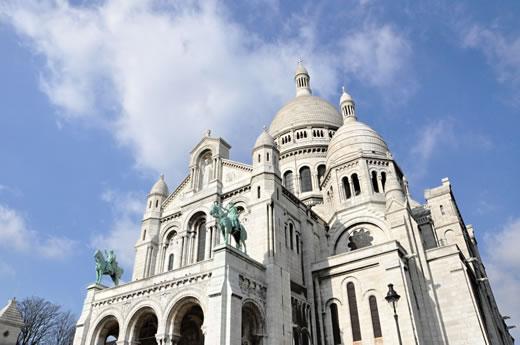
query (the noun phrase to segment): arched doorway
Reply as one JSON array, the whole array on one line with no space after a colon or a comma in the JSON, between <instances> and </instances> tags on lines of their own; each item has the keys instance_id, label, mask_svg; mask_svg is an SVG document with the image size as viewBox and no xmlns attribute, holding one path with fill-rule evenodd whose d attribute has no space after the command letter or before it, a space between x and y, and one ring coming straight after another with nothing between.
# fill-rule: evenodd
<instances>
[{"instance_id":1,"label":"arched doorway","mask_svg":"<svg viewBox=\"0 0 520 345\"><path fill-rule=\"evenodd\" d=\"M132 333L132 343L143 345L157 345L156 336L158 324L158 320L154 310L148 307L145 307L137 312L134 317L134 320L131 335Z\"/></svg>"},{"instance_id":2,"label":"arched doorway","mask_svg":"<svg viewBox=\"0 0 520 345\"><path fill-rule=\"evenodd\" d=\"M242 307L242 330L241 345L262 345L263 333L263 319L259 310L257 306L252 302L245 302Z\"/></svg>"},{"instance_id":3,"label":"arched doorway","mask_svg":"<svg viewBox=\"0 0 520 345\"><path fill-rule=\"evenodd\" d=\"M169 315L167 322L167 331L171 334L175 344L182 345L204 345L204 335L202 329L204 322L204 313L197 299L193 297L186 297L176 303Z\"/></svg>"},{"instance_id":4,"label":"arched doorway","mask_svg":"<svg viewBox=\"0 0 520 345\"><path fill-rule=\"evenodd\" d=\"M93 345L115 345L118 339L119 335L119 324L117 320L114 316L108 316L102 319L102 320L95 329L91 343Z\"/></svg>"},{"instance_id":5,"label":"arched doorway","mask_svg":"<svg viewBox=\"0 0 520 345\"><path fill-rule=\"evenodd\" d=\"M201 329L204 320L204 316L201 307L197 305L193 305L186 313L182 319L181 323L180 332L180 338L179 345L204 345L204 336Z\"/></svg>"}]
</instances>

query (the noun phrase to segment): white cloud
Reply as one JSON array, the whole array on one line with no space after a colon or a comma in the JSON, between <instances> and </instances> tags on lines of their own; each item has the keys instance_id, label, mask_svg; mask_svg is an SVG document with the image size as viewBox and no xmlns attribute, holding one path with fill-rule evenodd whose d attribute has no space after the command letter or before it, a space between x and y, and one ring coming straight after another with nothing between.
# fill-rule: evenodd
<instances>
[{"instance_id":1,"label":"white cloud","mask_svg":"<svg viewBox=\"0 0 520 345\"><path fill-rule=\"evenodd\" d=\"M357 33L350 33L341 47L320 45L311 21L302 26L296 14L282 26L292 32L268 41L230 19L224 3L188 1L169 5L152 1L132 1L112 0L89 6L72 6L64 1L9 3L0 8L0 17L15 28L33 51L45 58L47 66L41 77L42 88L52 102L62 110L60 114L68 120L79 118L111 130L118 143L131 149L138 167L172 174L174 180L185 174L187 153L207 128L212 128L214 134L226 137L238 150L239 155L249 155L250 150L247 146L264 124L268 124L277 109L294 94L292 75L296 59L303 55L312 75L313 88L326 97L338 95L338 72L342 67L347 74L357 74L371 86L394 89L392 81L400 77L407 65L411 50L407 39L394 28L387 25L368 25ZM243 135L244 130L253 131L245 140Z\"/></svg>"},{"instance_id":2,"label":"white cloud","mask_svg":"<svg viewBox=\"0 0 520 345\"><path fill-rule=\"evenodd\" d=\"M121 193L111 190L107 190L101 195L101 199L106 202L111 206L114 220L110 227L110 230L106 233L98 234L93 237L90 244L97 249L111 249L115 251L119 262L124 268L130 274L135 256L134 245L138 238L140 230L140 222L145 206L142 195L137 195L133 193Z\"/></svg>"},{"instance_id":3,"label":"white cloud","mask_svg":"<svg viewBox=\"0 0 520 345\"><path fill-rule=\"evenodd\" d=\"M421 161L426 162L431 158L436 149L444 143L453 141L453 124L446 120L440 120L425 127L420 131L419 138L416 144L411 149L412 154L416 155Z\"/></svg>"},{"instance_id":4,"label":"white cloud","mask_svg":"<svg viewBox=\"0 0 520 345\"><path fill-rule=\"evenodd\" d=\"M465 47L477 48L482 50L491 65L495 68L499 81L503 82L507 81L520 82L520 36L517 35L509 39L498 31L485 28L478 25L474 25L466 33L463 39L463 43Z\"/></svg>"},{"instance_id":5,"label":"white cloud","mask_svg":"<svg viewBox=\"0 0 520 345\"><path fill-rule=\"evenodd\" d=\"M26 253L34 253L41 256L54 259L69 257L77 246L77 242L64 237L50 236L45 236L40 233L30 229L29 228L23 216L16 210L0 204L0 245L6 249L10 249Z\"/></svg>"},{"instance_id":6,"label":"white cloud","mask_svg":"<svg viewBox=\"0 0 520 345\"><path fill-rule=\"evenodd\" d=\"M382 89L386 92L390 92L393 100L398 99L394 96L402 96L404 100L414 91L416 85L408 70L410 63L410 58L412 53L410 44L407 38L393 27L389 25L385 25L377 26L371 23L367 23L363 28L357 30L346 36L344 41L343 62L345 70L370 85ZM393 87L398 80L399 82L399 87ZM396 95L396 91L401 94Z\"/></svg>"},{"instance_id":7,"label":"white cloud","mask_svg":"<svg viewBox=\"0 0 520 345\"><path fill-rule=\"evenodd\" d=\"M494 69L498 81L502 83L510 83L513 87L516 93L515 97L517 102L520 102L520 35L516 34L508 37L497 29L489 29L478 25L474 25L468 30L464 32L463 39L463 45L467 48L474 48L480 50L485 56L489 65Z\"/></svg>"},{"instance_id":8,"label":"white cloud","mask_svg":"<svg viewBox=\"0 0 520 345\"><path fill-rule=\"evenodd\" d=\"M519 325L520 321L520 300L518 297L520 294L520 252L517 245L520 241L520 218L510 220L501 230L487 234L484 240L485 253L487 257L486 266L486 270L490 278L490 282L493 288L496 299L502 314L511 316L511 320L506 323ZM511 331L516 338L520 337L520 332L516 329Z\"/></svg>"}]
</instances>

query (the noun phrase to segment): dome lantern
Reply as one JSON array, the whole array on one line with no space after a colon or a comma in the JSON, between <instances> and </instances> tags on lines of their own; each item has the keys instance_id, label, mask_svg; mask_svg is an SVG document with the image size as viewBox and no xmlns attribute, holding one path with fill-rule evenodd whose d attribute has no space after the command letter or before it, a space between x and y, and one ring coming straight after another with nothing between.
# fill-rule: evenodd
<instances>
[{"instance_id":1,"label":"dome lantern","mask_svg":"<svg viewBox=\"0 0 520 345\"><path fill-rule=\"evenodd\" d=\"M302 62L301 58L298 62L296 70L294 80L295 78L296 88L296 94L297 98L298 96L311 95L312 91L310 87L310 76L308 72L302 63Z\"/></svg>"},{"instance_id":2,"label":"dome lantern","mask_svg":"<svg viewBox=\"0 0 520 345\"><path fill-rule=\"evenodd\" d=\"M351 119L356 120L357 118L355 112L355 104L351 96L351 95L346 92L344 87L342 87L342 94L340 100L340 108L343 116L345 120L347 119Z\"/></svg>"}]
</instances>

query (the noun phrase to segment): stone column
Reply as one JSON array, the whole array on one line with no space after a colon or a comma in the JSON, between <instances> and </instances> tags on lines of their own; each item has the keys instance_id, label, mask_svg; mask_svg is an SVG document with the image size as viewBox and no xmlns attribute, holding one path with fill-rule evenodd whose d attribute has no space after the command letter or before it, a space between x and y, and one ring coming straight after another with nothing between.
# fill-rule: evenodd
<instances>
[{"instance_id":1,"label":"stone column","mask_svg":"<svg viewBox=\"0 0 520 345\"><path fill-rule=\"evenodd\" d=\"M377 180L379 191L379 193L383 193L384 195L384 191L382 183L382 178L381 174L377 174Z\"/></svg>"},{"instance_id":2,"label":"stone column","mask_svg":"<svg viewBox=\"0 0 520 345\"><path fill-rule=\"evenodd\" d=\"M174 268L180 268L182 265L182 242L183 244L182 237L181 236L180 240L177 240L175 245L174 252Z\"/></svg>"},{"instance_id":3,"label":"stone column","mask_svg":"<svg viewBox=\"0 0 520 345\"><path fill-rule=\"evenodd\" d=\"M211 226L207 226L206 230L205 247L205 251L204 258L205 260L209 259L211 255L212 239L212 235L213 227Z\"/></svg>"}]
</instances>

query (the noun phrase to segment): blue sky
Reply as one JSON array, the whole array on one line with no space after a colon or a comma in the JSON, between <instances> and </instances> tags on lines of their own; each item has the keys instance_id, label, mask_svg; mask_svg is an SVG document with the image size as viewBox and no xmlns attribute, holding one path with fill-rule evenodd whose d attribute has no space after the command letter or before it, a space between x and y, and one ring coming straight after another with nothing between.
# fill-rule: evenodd
<instances>
[{"instance_id":1,"label":"blue sky","mask_svg":"<svg viewBox=\"0 0 520 345\"><path fill-rule=\"evenodd\" d=\"M466 223L473 224L503 314L513 315L512 323L520 322L520 252L516 248L520 240L520 184L517 172L520 168L520 115L520 3L515 1L490 2L484 1L345 1L309 2L255 1L205 2L125 1L86 1L0 2L0 250L1 302L12 296L40 295L79 313L87 285L95 279L92 254L97 247L106 246L115 248L126 270L125 281L130 279L132 255L147 192L160 173L164 173L171 190L187 174L188 153L208 127L232 144L232 159L250 162L250 150L263 125L268 125L277 110L294 95L293 71L300 56L311 73L312 91L337 105L342 84L355 98L359 117L382 134L409 179L414 197L422 202L424 189L439 185L442 177L449 176Z\"/></svg>"}]
</instances>

